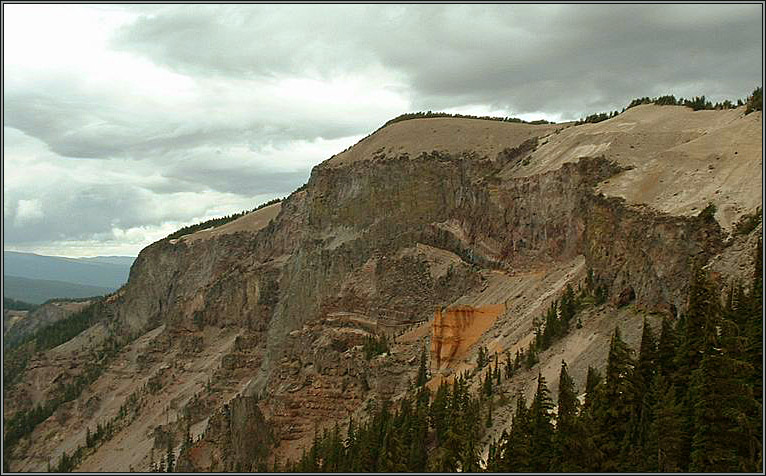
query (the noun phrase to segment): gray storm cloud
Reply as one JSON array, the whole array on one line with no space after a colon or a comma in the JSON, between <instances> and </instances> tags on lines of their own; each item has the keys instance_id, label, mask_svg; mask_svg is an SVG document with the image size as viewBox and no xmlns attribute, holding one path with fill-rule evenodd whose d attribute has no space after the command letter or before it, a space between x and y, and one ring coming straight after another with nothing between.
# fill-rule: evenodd
<instances>
[{"instance_id":1,"label":"gray storm cloud","mask_svg":"<svg viewBox=\"0 0 766 476\"><path fill-rule=\"evenodd\" d=\"M115 46L144 54L161 64L194 74L248 76L300 74L309 71L331 76L341 69L361 69L374 62L402 73L408 80L416 105L450 107L473 103L485 103L522 112L549 110L574 115L584 113L583 107L618 106L638 94L664 93L659 87L670 87L682 93L732 97L745 94L762 71L760 5L621 5L433 5L361 6L334 5L278 8L258 4L242 8L231 6L173 7L151 16L144 16L117 33ZM710 91L692 90L702 81L710 87Z\"/></svg>"},{"instance_id":2,"label":"gray storm cloud","mask_svg":"<svg viewBox=\"0 0 766 476\"><path fill-rule=\"evenodd\" d=\"M131 254L169 230L199 219L247 209L273 197L286 195L308 179L311 167L337 153L399 113L420 110L488 110L510 115L535 114L574 119L590 113L623 108L633 97L671 93L680 96L706 94L714 100L743 98L762 81L762 5L252 5L115 5L97 8L74 6L51 13L43 6L14 5L5 9L6 35L4 68L4 239L6 247L45 246L65 252L70 240L92 247L93 255L132 232ZM61 18L63 30L38 25L37 19L59 17L61 11L78 13ZM61 54L38 58L34 55L77 40ZM25 52L31 42L38 46L34 54Z\"/></svg>"}]
</instances>

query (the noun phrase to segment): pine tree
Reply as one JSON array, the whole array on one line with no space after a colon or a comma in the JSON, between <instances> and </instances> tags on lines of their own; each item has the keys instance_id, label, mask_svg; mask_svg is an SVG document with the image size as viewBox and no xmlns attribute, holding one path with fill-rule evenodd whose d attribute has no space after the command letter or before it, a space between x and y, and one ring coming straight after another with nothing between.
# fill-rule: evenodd
<instances>
[{"instance_id":1,"label":"pine tree","mask_svg":"<svg viewBox=\"0 0 766 476\"><path fill-rule=\"evenodd\" d=\"M523 394L519 393L516 398L516 408L512 422L511 429L506 438L501 442L500 452L501 450L501 466L503 472L526 472L531 471L531 460L532 456L531 439L531 419L530 414L525 402L525 398Z\"/></svg>"},{"instance_id":2,"label":"pine tree","mask_svg":"<svg viewBox=\"0 0 766 476\"><path fill-rule=\"evenodd\" d=\"M449 397L449 389L446 383L442 382L437 391L429 410L429 419L431 427L434 428L437 442L437 445L442 445L446 437L447 423L447 408Z\"/></svg>"},{"instance_id":3,"label":"pine tree","mask_svg":"<svg viewBox=\"0 0 766 476\"><path fill-rule=\"evenodd\" d=\"M580 404L578 399L574 381L568 373L566 362L562 361L559 379L558 410L555 437L555 454L551 470L558 472L582 472L586 469L582 462L584 455L586 441L579 413Z\"/></svg>"},{"instance_id":4,"label":"pine tree","mask_svg":"<svg viewBox=\"0 0 766 476\"><path fill-rule=\"evenodd\" d=\"M646 465L643 469L644 471L675 472L681 471L683 462L684 442L685 438L683 434L684 428L682 405L677 401L675 389L669 382L668 378L661 374L653 381L652 392L657 398L652 408L652 420L645 445Z\"/></svg>"},{"instance_id":5,"label":"pine tree","mask_svg":"<svg viewBox=\"0 0 766 476\"><path fill-rule=\"evenodd\" d=\"M740 335L740 329L733 320L722 319L720 323L718 335L713 345L705 350L699 368L693 372L689 397L693 410L693 424L694 431L692 443L690 470L726 472L741 471L757 471L760 462L762 413L762 407L753 396L751 379L752 367L747 358L747 337Z\"/></svg>"},{"instance_id":6,"label":"pine tree","mask_svg":"<svg viewBox=\"0 0 766 476\"><path fill-rule=\"evenodd\" d=\"M191 418L185 418L185 432L184 441L182 447L182 451L187 450L192 446L193 441L191 436L191 432L190 428L191 424Z\"/></svg>"},{"instance_id":7,"label":"pine tree","mask_svg":"<svg viewBox=\"0 0 766 476\"><path fill-rule=\"evenodd\" d=\"M480 448L479 444L480 430L480 404L478 399L468 397L467 387L464 394L467 398L464 403L459 420L459 426L464 434L462 441L462 447L459 451L459 458L461 471L466 472L477 472L480 468Z\"/></svg>"},{"instance_id":8,"label":"pine tree","mask_svg":"<svg viewBox=\"0 0 766 476\"><path fill-rule=\"evenodd\" d=\"M493 440L490 444L488 450L487 463L485 468L487 472L494 473L500 472L501 465L499 457L500 453L497 440ZM506 437L506 433L504 431L501 439Z\"/></svg>"},{"instance_id":9,"label":"pine tree","mask_svg":"<svg viewBox=\"0 0 766 476\"><path fill-rule=\"evenodd\" d=\"M422 347L419 368L417 378L417 386L420 387L424 385L427 381L427 364L425 347Z\"/></svg>"},{"instance_id":10,"label":"pine tree","mask_svg":"<svg viewBox=\"0 0 766 476\"><path fill-rule=\"evenodd\" d=\"M415 419L412 425L412 441L408 458L408 471L421 472L426 471L428 454L426 446L426 442L428 434L428 405L429 393L427 388L421 387L417 397L417 404L415 410Z\"/></svg>"},{"instance_id":11,"label":"pine tree","mask_svg":"<svg viewBox=\"0 0 766 476\"><path fill-rule=\"evenodd\" d=\"M752 368L750 379L756 401L762 406L763 387L762 382L763 372L763 259L762 239L758 239L756 250L755 249L753 275L750 293L745 297L738 313L743 315L741 320L745 322L745 329L744 333L748 340L746 353L748 361Z\"/></svg>"},{"instance_id":12,"label":"pine tree","mask_svg":"<svg viewBox=\"0 0 766 476\"><path fill-rule=\"evenodd\" d=\"M693 268L689 291L688 309L679 322L676 329L680 336L679 343L674 361L675 369L671 383L678 389L684 389L679 396L682 405L684 426L683 433L685 437L681 467L685 471L690 468L691 456L693 449L693 443L692 439L698 431L695 427L695 397L692 393L694 388L691 378L699 368L704 355L709 354L714 350L717 337L717 329L720 322L720 307L718 303L718 294L698 262Z\"/></svg>"},{"instance_id":13,"label":"pine tree","mask_svg":"<svg viewBox=\"0 0 766 476\"><path fill-rule=\"evenodd\" d=\"M525 355L525 365L527 369L531 369L534 365L538 363L539 361L537 354L534 347L534 343L530 343L530 345Z\"/></svg>"},{"instance_id":14,"label":"pine tree","mask_svg":"<svg viewBox=\"0 0 766 476\"><path fill-rule=\"evenodd\" d=\"M483 392L485 396L490 397L492 396L493 392L492 372L491 368L485 373L485 377L483 385Z\"/></svg>"},{"instance_id":15,"label":"pine tree","mask_svg":"<svg viewBox=\"0 0 766 476\"><path fill-rule=\"evenodd\" d=\"M571 321L574 317L576 313L576 299L571 284L567 284L566 289L561 300L561 318L563 331L565 332L569 329Z\"/></svg>"},{"instance_id":16,"label":"pine tree","mask_svg":"<svg viewBox=\"0 0 766 476\"><path fill-rule=\"evenodd\" d=\"M589 366L586 378L586 392L583 410L590 409L596 396L597 389L601 383L602 379L600 373L596 368Z\"/></svg>"},{"instance_id":17,"label":"pine tree","mask_svg":"<svg viewBox=\"0 0 766 476\"><path fill-rule=\"evenodd\" d=\"M497 352L495 355L495 361L494 374L496 381L496 386L499 387L501 383L501 370L499 364L499 358Z\"/></svg>"},{"instance_id":18,"label":"pine tree","mask_svg":"<svg viewBox=\"0 0 766 476\"><path fill-rule=\"evenodd\" d=\"M613 336L611 340L607 363L606 374L606 382L607 395L612 403L617 403L624 395L626 388L626 380L632 370L634 365L631 357L632 351L622 339L619 327L616 327Z\"/></svg>"},{"instance_id":19,"label":"pine tree","mask_svg":"<svg viewBox=\"0 0 766 476\"><path fill-rule=\"evenodd\" d=\"M536 350L542 351L548 348L556 339L562 335L562 322L558 315L558 302L554 300L548 310L545 317L545 325L542 334L542 338L537 343Z\"/></svg>"},{"instance_id":20,"label":"pine tree","mask_svg":"<svg viewBox=\"0 0 766 476\"><path fill-rule=\"evenodd\" d=\"M694 432L689 470L693 472L731 472L737 470L737 454L728 440L732 435L731 421L727 417L722 410L724 396L720 385L724 384L724 377L717 373L721 366L727 363L721 356L706 355L702 360L699 368L694 371L692 379L692 390L691 397L694 413ZM732 389L726 389L727 394Z\"/></svg>"},{"instance_id":21,"label":"pine tree","mask_svg":"<svg viewBox=\"0 0 766 476\"><path fill-rule=\"evenodd\" d=\"M716 327L718 323L720 310L718 304L718 296L703 269L696 264L693 270L689 293L689 304L685 319L685 327L678 360L678 366L682 374L689 375L698 368L704 353L714 345L716 337Z\"/></svg>"},{"instance_id":22,"label":"pine tree","mask_svg":"<svg viewBox=\"0 0 766 476\"><path fill-rule=\"evenodd\" d=\"M677 341L675 332L670 321L667 317L663 317L661 327L661 331L657 351L657 372L665 376L669 376L675 371L674 356L677 345Z\"/></svg>"},{"instance_id":23,"label":"pine tree","mask_svg":"<svg viewBox=\"0 0 766 476\"><path fill-rule=\"evenodd\" d=\"M477 359L477 365L478 369L482 369L486 364L486 353L485 349L482 345L479 349Z\"/></svg>"},{"instance_id":24,"label":"pine tree","mask_svg":"<svg viewBox=\"0 0 766 476\"><path fill-rule=\"evenodd\" d=\"M511 353L506 352L505 373L506 379L508 379L512 378L514 371L514 365L511 359L510 354Z\"/></svg>"},{"instance_id":25,"label":"pine tree","mask_svg":"<svg viewBox=\"0 0 766 476\"><path fill-rule=\"evenodd\" d=\"M172 442L172 435L168 434L167 448L166 461L166 472L173 472L174 468L175 459Z\"/></svg>"},{"instance_id":26,"label":"pine tree","mask_svg":"<svg viewBox=\"0 0 766 476\"><path fill-rule=\"evenodd\" d=\"M539 372L538 374L538 386L530 410L531 425L530 429L531 439L531 470L535 472L547 472L553 455L553 438L554 430L552 421L553 415L552 416L553 403L544 378Z\"/></svg>"},{"instance_id":27,"label":"pine tree","mask_svg":"<svg viewBox=\"0 0 766 476\"><path fill-rule=\"evenodd\" d=\"M486 422L486 427L491 429L493 420L492 416L493 400L489 398L488 405L488 410Z\"/></svg>"},{"instance_id":28,"label":"pine tree","mask_svg":"<svg viewBox=\"0 0 766 476\"><path fill-rule=\"evenodd\" d=\"M618 471L620 467L620 452L630 416L630 406L633 396L629 378L633 369L633 363L630 356L631 351L621 338L620 329L616 327L610 346L606 371L606 379L602 390L596 393L596 397L593 402L592 413L595 425L594 441L603 454L600 471Z\"/></svg>"},{"instance_id":29,"label":"pine tree","mask_svg":"<svg viewBox=\"0 0 766 476\"><path fill-rule=\"evenodd\" d=\"M621 469L625 471L639 471L645 462L646 456L643 452L651 421L651 409L653 402L653 396L649 390L655 378L655 372L657 364L657 349L655 337L650 327L644 319L643 331L638 360L636 366L627 377L626 382L630 389L626 396L625 402L628 407L629 418L619 458Z\"/></svg>"},{"instance_id":30,"label":"pine tree","mask_svg":"<svg viewBox=\"0 0 766 476\"><path fill-rule=\"evenodd\" d=\"M389 422L386 429L380 456L381 460L379 467L381 472L402 472L407 470L404 464L406 460L403 453L403 449L399 432L395 430L394 426Z\"/></svg>"},{"instance_id":31,"label":"pine tree","mask_svg":"<svg viewBox=\"0 0 766 476\"><path fill-rule=\"evenodd\" d=\"M645 385L645 391L654 379L655 372L658 366L658 355L657 342L654 333L648 323L644 319L643 329L637 365L637 369L642 379L642 384Z\"/></svg>"}]
</instances>

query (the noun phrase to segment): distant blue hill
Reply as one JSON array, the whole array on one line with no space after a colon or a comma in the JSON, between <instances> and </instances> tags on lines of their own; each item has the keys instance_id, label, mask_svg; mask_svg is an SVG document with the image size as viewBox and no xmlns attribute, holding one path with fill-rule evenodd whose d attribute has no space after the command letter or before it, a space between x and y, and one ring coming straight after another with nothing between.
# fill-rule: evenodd
<instances>
[{"instance_id":1,"label":"distant blue hill","mask_svg":"<svg viewBox=\"0 0 766 476\"><path fill-rule=\"evenodd\" d=\"M122 256L102 256L90 258L67 258L9 251L3 251L3 275L38 280L49 280L110 289L116 289L122 286L127 280L130 268L135 258ZM17 299L20 299L16 296L8 296Z\"/></svg>"},{"instance_id":2,"label":"distant blue hill","mask_svg":"<svg viewBox=\"0 0 766 476\"><path fill-rule=\"evenodd\" d=\"M53 298L61 298L74 299L97 296L108 294L117 288L112 288L84 285L75 283L52 280L42 280L25 278L5 275L3 278L3 291L4 297L22 301L33 304L41 304Z\"/></svg>"},{"instance_id":3,"label":"distant blue hill","mask_svg":"<svg viewBox=\"0 0 766 476\"><path fill-rule=\"evenodd\" d=\"M120 266L127 266L128 270L136 258L128 256L97 256L93 257L78 258L77 261L96 263L108 264L112 264Z\"/></svg>"}]
</instances>

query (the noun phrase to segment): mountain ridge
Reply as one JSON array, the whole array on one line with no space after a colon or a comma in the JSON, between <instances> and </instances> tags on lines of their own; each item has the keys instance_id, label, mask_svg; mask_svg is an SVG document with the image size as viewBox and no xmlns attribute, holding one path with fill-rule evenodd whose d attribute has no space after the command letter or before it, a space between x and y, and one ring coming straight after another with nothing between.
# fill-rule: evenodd
<instances>
[{"instance_id":1,"label":"mountain ridge","mask_svg":"<svg viewBox=\"0 0 766 476\"><path fill-rule=\"evenodd\" d=\"M96 286L115 290L121 286L127 281L129 270L135 258L111 256L107 257L100 256L85 258L71 258L3 250L3 270L5 275L29 279L35 279L59 281L88 286Z\"/></svg>"},{"instance_id":2,"label":"mountain ridge","mask_svg":"<svg viewBox=\"0 0 766 476\"><path fill-rule=\"evenodd\" d=\"M679 214L656 208L661 201L623 195L624 188L608 188L645 169L669 181L682 169L642 166L670 157L662 153L720 131L719 122L737 124L734 138L749 134L762 119L759 112L745 116L742 110L681 111L669 106L642 105L598 124L537 126L485 121L498 129L487 137L484 122L469 141L455 139L455 129L465 127L461 119L417 119L394 123L314 168L308 183L277 205L230 222L225 231L203 230L175 240L161 240L143 249L133 265L127 285L102 303L111 315L65 344L33 358L22 383L12 389L18 412L24 403L53 399L56 389L46 385L54 374L73 379L84 360L76 349L123 336L125 342L106 371L92 380L67 407L68 418L45 419L32 431L11 469L43 469L46 456L72 455L99 421L114 421L115 434L82 453L75 466L84 471L153 467L169 443L182 470L225 471L259 462L297 460L319 429L344 424L387 401L402 399L417 376L419 355L437 339L460 338L460 354L441 354L439 365L433 367L429 387L469 371L471 388L479 387L474 359L483 348L501 355L527 349L535 337L535 321L571 286L576 289L590 281L603 291L603 301L590 303L580 316L582 326L539 354L540 362L504 383L499 391L512 396L518 389L531 396L537 373L551 381L565 354L577 386L584 389L587 367L604 365L614 324L619 323L629 346L638 346L644 316L655 324L660 315L676 320L687 308L693 261L702 261L723 287L747 275L762 224L742 235L732 234L727 223L756 210L763 198L750 181L738 190L732 182L720 182L721 193L702 188ZM478 330L450 335L445 330L458 313L440 313L439 336L432 327L435 311L456 306L492 306L493 316ZM715 161L710 177L734 163L753 168L763 162L755 144L753 150L702 159ZM386 338L387 351L364 354L366 342ZM269 437L249 447L244 435L254 431ZM720 211L732 207L731 217L706 208L710 201ZM125 445L141 449L128 455L117 450ZM182 443L188 428L193 444ZM634 117L635 127L619 126ZM44 437L67 434L66 440ZM635 150L626 160L622 150Z\"/></svg>"}]
</instances>

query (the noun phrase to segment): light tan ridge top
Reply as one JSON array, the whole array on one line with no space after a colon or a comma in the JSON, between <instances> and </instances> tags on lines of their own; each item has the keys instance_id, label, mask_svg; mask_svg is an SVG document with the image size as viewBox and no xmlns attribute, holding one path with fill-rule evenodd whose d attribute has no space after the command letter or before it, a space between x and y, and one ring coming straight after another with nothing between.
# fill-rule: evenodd
<instances>
[{"instance_id":1,"label":"light tan ridge top","mask_svg":"<svg viewBox=\"0 0 766 476\"><path fill-rule=\"evenodd\" d=\"M459 154L465 151L472 151L493 160L503 149L516 147L529 138L544 136L564 127L564 124L546 125L536 125L467 118L422 118L402 121L389 125L361 141L348 150L337 155L325 162L326 166L339 166L346 165L359 161L371 159L380 152L392 157L405 153L414 158L424 152L441 151Z\"/></svg>"},{"instance_id":2,"label":"light tan ridge top","mask_svg":"<svg viewBox=\"0 0 766 476\"><path fill-rule=\"evenodd\" d=\"M621 165L633 167L597 186L597 192L624 198L628 203L648 205L656 210L674 215L697 215L710 201L717 206L716 219L724 229L730 229L743 214L752 212L762 204L762 111L744 115L744 107L727 110L694 110L683 106L640 105L604 122L570 127L547 138L530 157L529 165L509 168L502 173L505 178L532 176L559 169L565 162L576 162L579 158L603 156Z\"/></svg>"},{"instance_id":3,"label":"light tan ridge top","mask_svg":"<svg viewBox=\"0 0 766 476\"><path fill-rule=\"evenodd\" d=\"M281 209L281 201L247 214L237 219L223 225L214 228L210 228L180 237L179 240L185 240L191 242L209 239L217 236L245 231L256 232L267 226L269 222L277 216Z\"/></svg>"}]
</instances>

